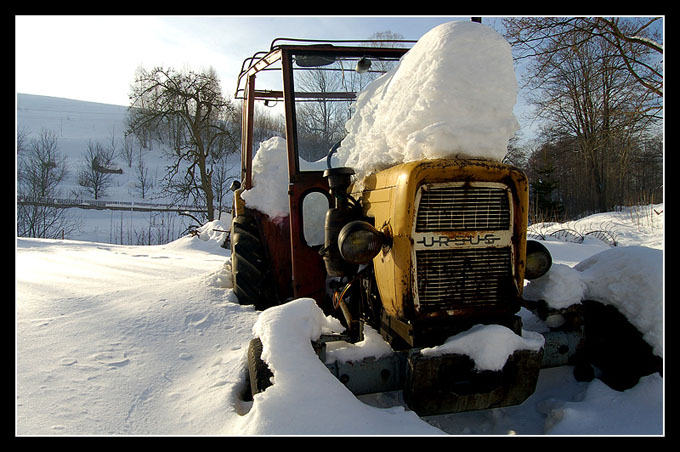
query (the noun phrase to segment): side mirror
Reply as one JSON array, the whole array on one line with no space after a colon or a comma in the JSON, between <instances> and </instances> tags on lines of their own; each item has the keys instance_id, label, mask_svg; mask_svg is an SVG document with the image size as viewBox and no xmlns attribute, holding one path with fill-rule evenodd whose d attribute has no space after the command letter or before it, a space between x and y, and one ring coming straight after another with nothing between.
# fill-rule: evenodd
<instances>
[{"instance_id":1,"label":"side mirror","mask_svg":"<svg viewBox=\"0 0 680 452\"><path fill-rule=\"evenodd\" d=\"M357 62L355 70L358 73L362 74L366 72L370 69L371 65L371 61L367 58L363 57Z\"/></svg>"}]
</instances>

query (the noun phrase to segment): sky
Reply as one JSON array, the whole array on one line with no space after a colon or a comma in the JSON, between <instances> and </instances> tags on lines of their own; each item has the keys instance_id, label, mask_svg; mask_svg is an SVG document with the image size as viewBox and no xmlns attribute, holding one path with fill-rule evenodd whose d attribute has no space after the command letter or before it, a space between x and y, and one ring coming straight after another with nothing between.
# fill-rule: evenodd
<instances>
[{"instance_id":1,"label":"sky","mask_svg":"<svg viewBox=\"0 0 680 452\"><path fill-rule=\"evenodd\" d=\"M389 31L400 34L406 39L416 40L437 25L454 20L470 20L470 17L432 16L129 16L123 15L113 16L15 15L15 88L17 93L34 94L119 105L129 106L129 93L136 69L140 66L150 69L157 66L200 70L213 66L220 78L223 95L233 97L237 75L244 59L259 51L268 49L273 39L279 37L321 39L365 39L377 32Z\"/></svg>"}]
</instances>

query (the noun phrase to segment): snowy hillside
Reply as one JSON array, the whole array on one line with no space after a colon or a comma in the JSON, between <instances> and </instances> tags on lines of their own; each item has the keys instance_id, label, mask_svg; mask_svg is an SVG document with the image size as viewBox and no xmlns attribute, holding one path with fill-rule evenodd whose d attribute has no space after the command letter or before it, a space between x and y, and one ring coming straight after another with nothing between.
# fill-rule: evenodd
<instances>
[{"instance_id":1,"label":"snowy hillside","mask_svg":"<svg viewBox=\"0 0 680 452\"><path fill-rule=\"evenodd\" d=\"M17 130L26 134L28 141L39 136L44 129L56 133L59 152L66 158L68 171L66 179L60 186L61 198L94 199L78 183L78 171L84 159L84 154L90 142L99 143L105 147L115 145L118 154L113 164L124 172L112 175L113 182L100 199L106 201L167 204L168 200L161 197L159 180L164 176L166 167L171 162L162 154L162 146L153 141L148 148L141 148L137 142L132 143L133 159L131 166L121 155L126 128L125 123L128 107L17 93ZM67 210L78 226L74 232L66 235L67 239L91 241L115 244L139 244L140 237L152 232L154 236L168 237L172 240L179 238L189 225L193 223L188 217L172 213L101 210L88 210L72 208ZM143 198L140 192L136 167L140 156L143 161L153 185ZM234 156L234 168L238 169L237 160L239 156Z\"/></svg>"}]
</instances>

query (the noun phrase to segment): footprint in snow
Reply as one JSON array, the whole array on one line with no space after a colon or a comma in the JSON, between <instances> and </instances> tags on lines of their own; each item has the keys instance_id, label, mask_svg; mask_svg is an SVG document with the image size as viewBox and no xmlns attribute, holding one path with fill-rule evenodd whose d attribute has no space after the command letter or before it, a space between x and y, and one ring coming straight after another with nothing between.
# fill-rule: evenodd
<instances>
[{"instance_id":1,"label":"footprint in snow","mask_svg":"<svg viewBox=\"0 0 680 452\"><path fill-rule=\"evenodd\" d=\"M77 361L75 358L63 358L59 360L59 364L62 366L70 366L78 362Z\"/></svg>"},{"instance_id":2,"label":"footprint in snow","mask_svg":"<svg viewBox=\"0 0 680 452\"><path fill-rule=\"evenodd\" d=\"M209 320L210 314L206 314L196 313L188 315L185 319L185 325L196 328L206 328L209 324Z\"/></svg>"},{"instance_id":3,"label":"footprint in snow","mask_svg":"<svg viewBox=\"0 0 680 452\"><path fill-rule=\"evenodd\" d=\"M94 356L95 361L107 365L111 367L123 367L129 363L129 359L127 358L125 353L113 352L102 352L95 355Z\"/></svg>"}]
</instances>

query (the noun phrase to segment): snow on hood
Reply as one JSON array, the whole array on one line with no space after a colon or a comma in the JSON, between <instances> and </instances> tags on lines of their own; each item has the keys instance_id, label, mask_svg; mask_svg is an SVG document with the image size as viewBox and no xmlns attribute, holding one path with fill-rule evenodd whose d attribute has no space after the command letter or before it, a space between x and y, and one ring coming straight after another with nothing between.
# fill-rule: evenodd
<instances>
[{"instance_id":1,"label":"snow on hood","mask_svg":"<svg viewBox=\"0 0 680 452\"><path fill-rule=\"evenodd\" d=\"M520 127L513 113L517 97L517 85L510 44L489 26L473 22L455 21L437 26L424 35L401 59L397 66L367 86L358 96L354 115L346 124L348 133L337 152L337 156L342 165L354 168L359 177L395 164L423 159L467 157L502 160L506 153L508 141Z\"/></svg>"}]
</instances>

